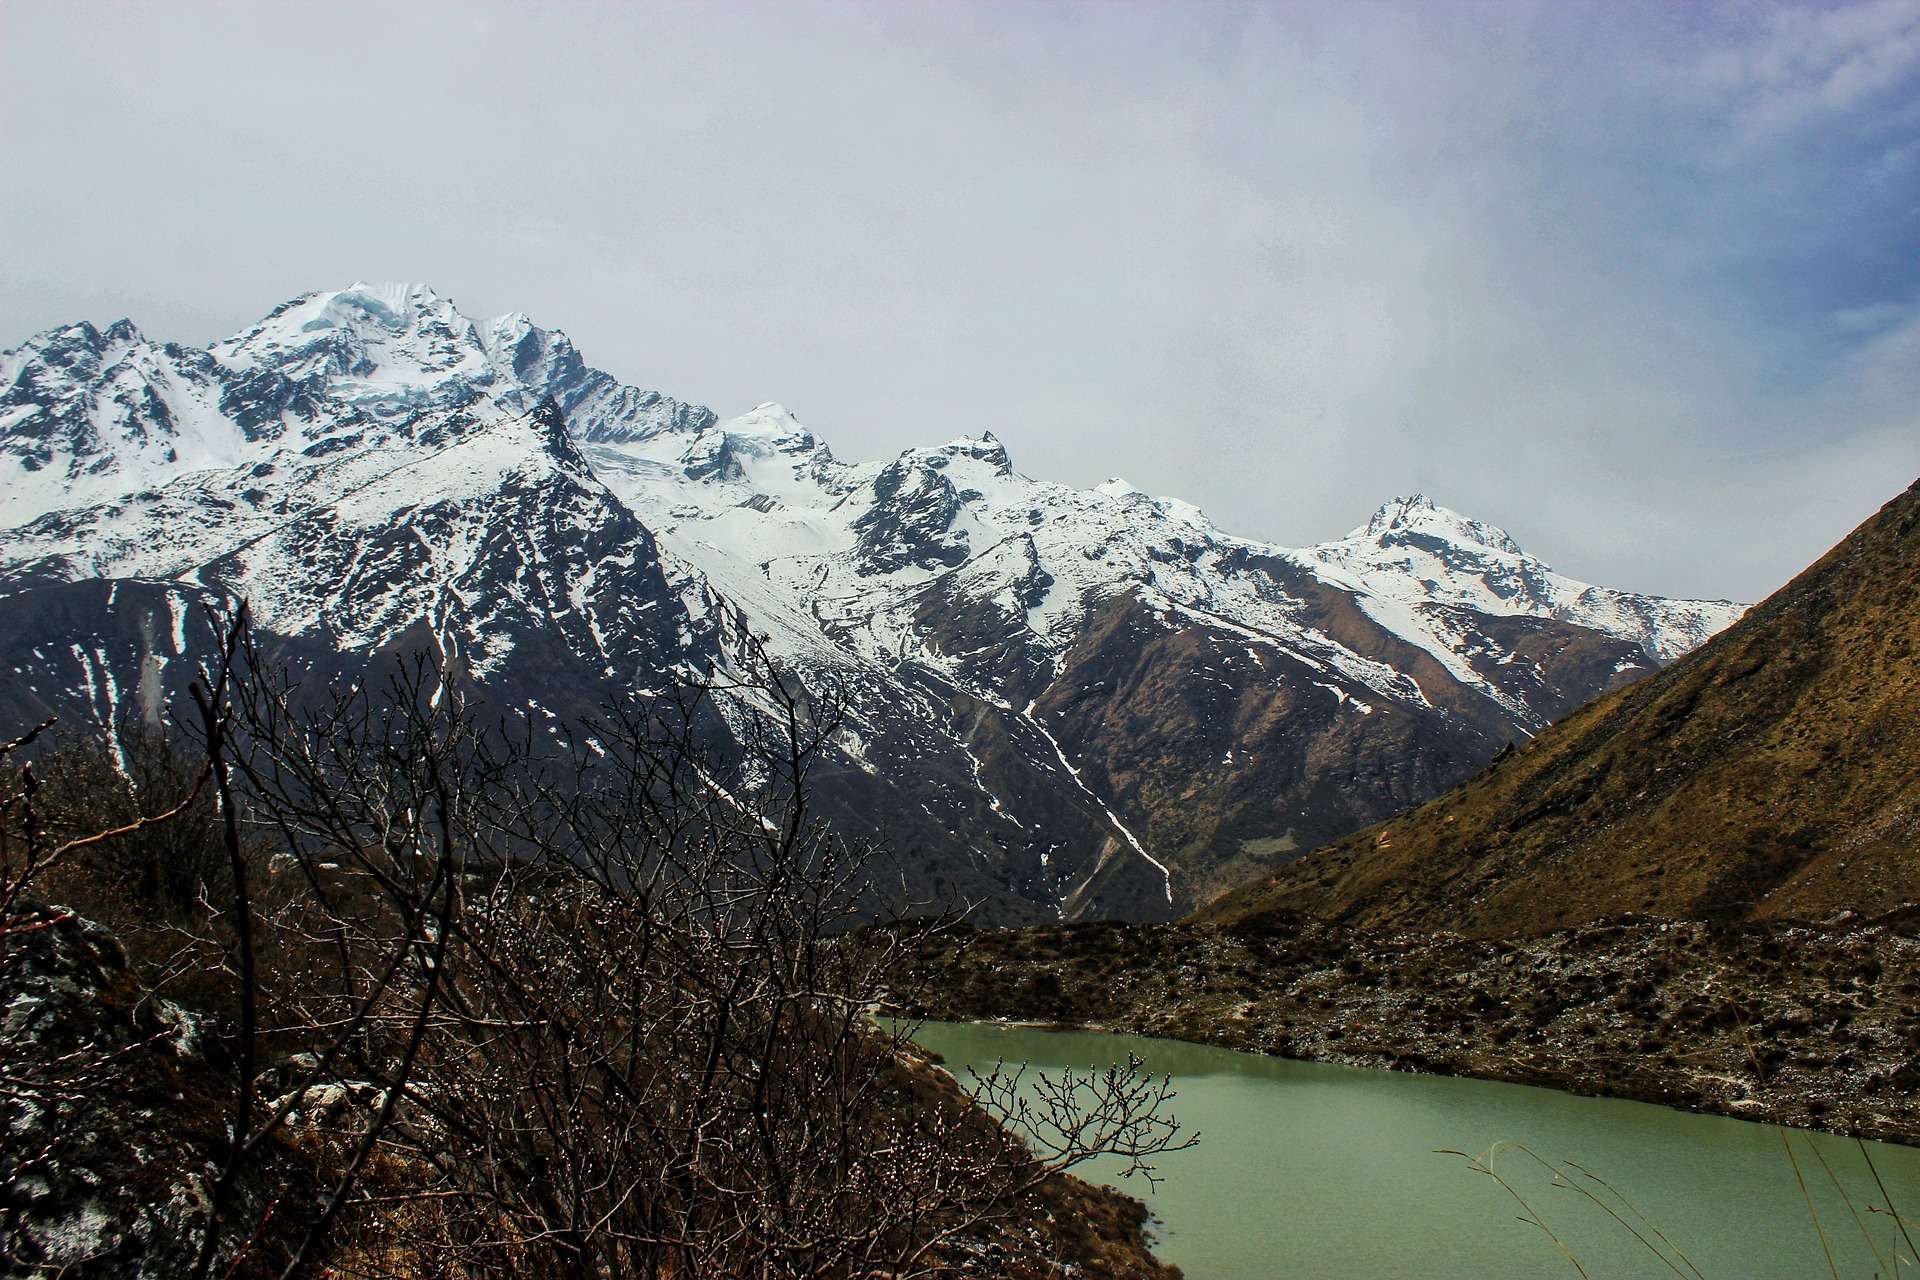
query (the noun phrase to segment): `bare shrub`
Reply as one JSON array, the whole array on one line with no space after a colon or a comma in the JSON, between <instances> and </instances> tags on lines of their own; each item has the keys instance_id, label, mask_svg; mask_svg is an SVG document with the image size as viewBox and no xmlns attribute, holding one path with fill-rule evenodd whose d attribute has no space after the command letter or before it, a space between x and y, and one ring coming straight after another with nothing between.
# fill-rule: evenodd
<instances>
[{"instance_id":1,"label":"bare shrub","mask_svg":"<svg viewBox=\"0 0 1920 1280\"><path fill-rule=\"evenodd\" d=\"M950 1272L969 1242L1018 1215L1039 1184L1102 1151L1144 1159L1178 1144L1162 1086L1142 1088L1138 1067L1055 1094L1049 1145L1031 1150L913 1049L904 1026L879 1024L930 921L854 933L877 909L866 890L873 850L839 840L809 808L808 775L840 724L836 702L811 698L742 633L725 667L572 728L566 746L532 714L485 721L454 672L421 657L398 665L383 688L356 683L305 697L244 644L229 706L202 699L201 737L223 800L234 867L228 967L240 989L242 1096L224 1182L276 1134L292 1133L335 1174L287 1274L324 1255L366 1274L476 1276L907 1276Z\"/></svg>"}]
</instances>

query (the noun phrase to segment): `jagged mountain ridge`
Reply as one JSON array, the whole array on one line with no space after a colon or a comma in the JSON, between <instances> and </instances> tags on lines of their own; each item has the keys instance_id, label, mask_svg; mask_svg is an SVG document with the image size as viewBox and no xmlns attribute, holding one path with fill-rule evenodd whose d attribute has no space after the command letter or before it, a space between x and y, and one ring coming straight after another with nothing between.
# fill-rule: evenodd
<instances>
[{"instance_id":1,"label":"jagged mountain ridge","mask_svg":"<svg viewBox=\"0 0 1920 1280\"><path fill-rule=\"evenodd\" d=\"M362 285L290 301L244 332L203 349L149 343L128 323L55 329L0 357L0 642L20 677L16 711L85 702L85 687L135 690L156 661L187 656L180 627L120 622L91 637L70 604L58 636L33 623L35 603L90 582L135 582L251 600L263 626L322 665L419 644L456 656L479 678L561 713L712 657L712 617L736 608L800 677L846 690L852 719L828 789L845 815L882 819L904 851L903 880L982 903L988 918L1172 914L1266 864L1436 794L1511 740L1692 647L1739 615L1739 606L1618 593L1560 578L1498 530L1416 498L1395 500L1345 540L1295 551L1228 536L1187 503L1151 497L1119 480L1086 492L1022 477L991 432L878 462L848 464L778 405L721 422L710 410L630 387L587 365L565 335L515 314L480 324L423 287Z\"/></svg>"}]
</instances>

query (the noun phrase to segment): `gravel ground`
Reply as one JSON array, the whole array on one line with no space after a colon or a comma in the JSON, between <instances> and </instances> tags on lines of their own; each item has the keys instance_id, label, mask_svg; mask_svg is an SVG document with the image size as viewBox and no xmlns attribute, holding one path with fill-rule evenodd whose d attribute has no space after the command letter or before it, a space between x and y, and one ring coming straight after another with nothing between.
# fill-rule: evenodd
<instances>
[{"instance_id":1,"label":"gravel ground","mask_svg":"<svg viewBox=\"0 0 1920 1280\"><path fill-rule=\"evenodd\" d=\"M914 1010L940 1019L1008 1019L1162 1036L1315 1061L1502 1080L1920 1145L1920 942L1907 922L1837 922L1828 926L1678 922L1628 918L1507 941L1444 934L1382 936L1297 917L1280 917L1234 933L1184 925L1078 924L999 932L961 931L920 954Z\"/></svg>"}]
</instances>

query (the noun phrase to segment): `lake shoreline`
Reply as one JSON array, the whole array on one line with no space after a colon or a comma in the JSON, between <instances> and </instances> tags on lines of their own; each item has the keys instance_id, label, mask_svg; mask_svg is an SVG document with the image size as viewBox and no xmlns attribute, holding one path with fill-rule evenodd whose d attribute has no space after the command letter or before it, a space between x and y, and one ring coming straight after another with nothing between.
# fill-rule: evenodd
<instances>
[{"instance_id":1,"label":"lake shoreline","mask_svg":"<svg viewBox=\"0 0 1920 1280\"><path fill-rule=\"evenodd\" d=\"M1682 1274L1717 1276L1826 1275L1828 1250L1842 1275L1888 1274L1892 1252L1911 1253L1889 1213L1920 1203L1920 1149L1869 1143L1648 1105L1459 1077L1359 1069L1164 1039L991 1023L926 1021L913 1030L916 1043L938 1055L959 1082L1012 1061L1049 1076L1139 1058L1147 1072L1171 1080L1167 1112L1199 1145L1155 1161L1158 1183L1134 1190L1154 1208L1154 1252L1196 1280L1266 1280L1293 1276L1340 1280L1527 1280L1573 1274L1568 1255L1593 1276L1668 1273L1648 1241L1662 1240L1671 1259L1690 1258ZM1125 1160L1100 1160L1079 1170L1088 1181L1121 1180ZM1516 1195L1552 1229L1553 1239L1516 1217ZM1661 1232L1634 1232L1610 1211L1616 1210ZM1783 1137L1788 1138L1809 1181L1798 1182ZM1571 1193L1574 1184L1602 1192L1603 1201ZM1500 1186L1477 1171L1474 1161L1501 1174Z\"/></svg>"},{"instance_id":2,"label":"lake shoreline","mask_svg":"<svg viewBox=\"0 0 1920 1280\"><path fill-rule=\"evenodd\" d=\"M1284 918L1259 929L1225 932L1187 925L1069 924L999 932L965 930L928 946L917 959L911 1013L929 1018L1147 1035L1312 1062L1485 1079L1920 1146L1920 1001L1920 941L1884 923L1848 927L1619 920L1520 939L1474 939L1452 934L1383 936L1306 918Z\"/></svg>"}]
</instances>

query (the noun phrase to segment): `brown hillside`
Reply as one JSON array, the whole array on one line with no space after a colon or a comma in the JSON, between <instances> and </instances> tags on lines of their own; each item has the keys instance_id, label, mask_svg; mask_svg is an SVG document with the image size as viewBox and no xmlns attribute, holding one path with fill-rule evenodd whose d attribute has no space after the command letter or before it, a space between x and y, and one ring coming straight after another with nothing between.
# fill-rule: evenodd
<instances>
[{"instance_id":1,"label":"brown hillside","mask_svg":"<svg viewBox=\"0 0 1920 1280\"><path fill-rule=\"evenodd\" d=\"M1845 908L1876 915L1920 900L1920 483L1915 484L1797 578L1708 645L1633 686L1591 702L1439 799L1332 844L1230 893L1195 915L1200 923L1231 924L1286 909L1365 926L1507 935L1534 933L1631 911L1680 918L1828 918Z\"/></svg>"},{"instance_id":2,"label":"brown hillside","mask_svg":"<svg viewBox=\"0 0 1920 1280\"><path fill-rule=\"evenodd\" d=\"M1426 707L1379 699L1368 715L1356 715L1328 695L1327 676L1297 655L1247 643L1244 633L1182 621L1171 625L1130 593L1095 613L1034 707L1091 785L1174 871L1174 903L1183 914L1302 850L1325 844L1451 787L1482 766L1503 743L1524 733L1510 713L1454 677L1433 656L1390 633L1343 594L1274 559L1261 564L1304 603L1295 621L1332 636L1352 651L1412 675L1432 702ZM1531 685L1515 692L1545 715L1562 714L1597 693L1655 667L1638 645L1553 620L1484 618L1472 623L1507 662L1485 662L1495 682L1521 672Z\"/></svg>"}]
</instances>

